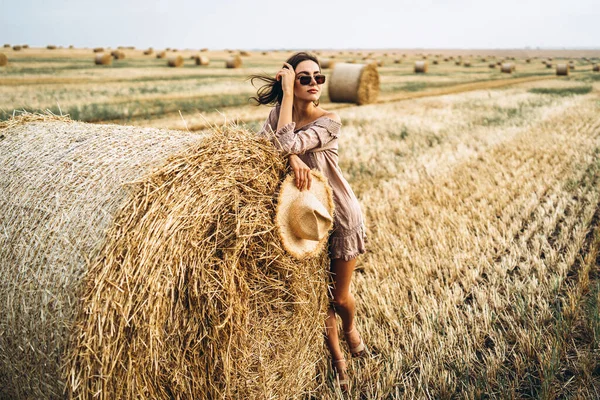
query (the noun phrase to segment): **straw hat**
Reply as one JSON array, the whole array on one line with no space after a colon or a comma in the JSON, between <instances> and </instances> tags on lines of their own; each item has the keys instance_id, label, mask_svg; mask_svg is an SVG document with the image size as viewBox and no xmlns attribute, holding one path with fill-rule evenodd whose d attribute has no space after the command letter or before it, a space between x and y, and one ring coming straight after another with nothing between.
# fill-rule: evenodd
<instances>
[{"instance_id":1,"label":"straw hat","mask_svg":"<svg viewBox=\"0 0 600 400\"><path fill-rule=\"evenodd\" d=\"M327 241L329 232L333 225L333 219L334 203L331 189L325 177L319 171L311 171L312 179L311 189L301 191L295 186L293 174L288 175L282 184L279 195L276 217L276 223L284 249L291 255L300 260L318 254Z\"/></svg>"}]
</instances>

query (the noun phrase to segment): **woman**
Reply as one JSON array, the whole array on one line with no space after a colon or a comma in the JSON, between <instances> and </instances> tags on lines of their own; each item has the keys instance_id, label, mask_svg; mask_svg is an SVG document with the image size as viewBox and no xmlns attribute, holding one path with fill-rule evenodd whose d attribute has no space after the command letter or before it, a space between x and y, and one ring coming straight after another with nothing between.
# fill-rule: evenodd
<instances>
[{"instance_id":1,"label":"woman","mask_svg":"<svg viewBox=\"0 0 600 400\"><path fill-rule=\"evenodd\" d=\"M332 366L343 391L348 389L347 364L339 343L336 314L341 317L345 339L353 357L365 356L365 348L360 335L354 325L355 301L349 290L357 256L365 252L365 230L359 203L338 165L338 140L341 124L340 117L319 107L319 100L325 80L316 57L301 51L290 57L274 77L257 75L251 76L252 83L256 78L266 83L253 99L259 104L275 105L260 133L269 137L273 143L288 159L295 176L295 183L299 190L311 188L311 169L319 170L328 180L333 192L335 206L333 230L328 241L331 264L332 280L331 301L326 320L326 342L332 356Z\"/></svg>"}]
</instances>

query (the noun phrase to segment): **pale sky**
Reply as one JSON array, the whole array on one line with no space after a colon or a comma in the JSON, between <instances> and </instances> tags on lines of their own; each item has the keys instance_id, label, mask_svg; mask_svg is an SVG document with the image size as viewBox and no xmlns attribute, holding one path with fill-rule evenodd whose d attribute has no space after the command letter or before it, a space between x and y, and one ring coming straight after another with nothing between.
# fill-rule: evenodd
<instances>
[{"instance_id":1,"label":"pale sky","mask_svg":"<svg viewBox=\"0 0 600 400\"><path fill-rule=\"evenodd\" d=\"M4 43L37 46L55 45L83 47L110 46L127 46L163 48L255 49L396 48L537 48L600 48L600 0L348 0L316 1L294 0L201 0L193 1L169 0L0 0L0 45Z\"/></svg>"}]
</instances>

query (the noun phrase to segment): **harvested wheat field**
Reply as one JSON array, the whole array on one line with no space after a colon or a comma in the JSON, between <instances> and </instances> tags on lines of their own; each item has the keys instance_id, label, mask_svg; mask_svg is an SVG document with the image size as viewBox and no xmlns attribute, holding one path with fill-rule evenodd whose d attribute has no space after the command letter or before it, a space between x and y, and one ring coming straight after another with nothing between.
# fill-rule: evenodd
<instances>
[{"instance_id":1,"label":"harvested wheat field","mask_svg":"<svg viewBox=\"0 0 600 400\"><path fill-rule=\"evenodd\" d=\"M343 397L334 383L328 355L321 337L326 299L326 258L297 263L284 254L272 232L274 197L285 172L285 161L254 136L270 109L251 105L247 99L256 93L246 76L277 69L291 52L249 52L240 68L225 68L231 52L207 50L210 65L173 68L139 50L124 49L126 57L100 69L91 63L92 49L29 49L17 52L6 48L10 63L0 71L0 117L6 121L0 131L0 203L6 211L0 218L0 398L294 398L303 399L600 398L600 79L590 66L600 58L600 52L538 51L432 51L439 64L429 64L427 74L414 74L414 63L424 55L408 50L372 51L370 57L383 60L376 103L331 102L326 82L320 105L339 114L343 124L339 139L339 165L359 199L368 229L368 252L359 259L352 286L357 302L357 323L372 357L350 362L350 392ZM567 76L558 76L535 58L578 64ZM363 57L356 51L322 51L320 57L335 56L336 65ZM32 117L10 119L22 110L70 114L70 118ZM488 67L489 60L508 60L517 67L509 75ZM453 63L459 57L472 60L469 69ZM181 50L176 54L188 59L199 50ZM225 147L238 155L225 157ZM330 78L334 67L323 71Z\"/></svg>"}]
</instances>

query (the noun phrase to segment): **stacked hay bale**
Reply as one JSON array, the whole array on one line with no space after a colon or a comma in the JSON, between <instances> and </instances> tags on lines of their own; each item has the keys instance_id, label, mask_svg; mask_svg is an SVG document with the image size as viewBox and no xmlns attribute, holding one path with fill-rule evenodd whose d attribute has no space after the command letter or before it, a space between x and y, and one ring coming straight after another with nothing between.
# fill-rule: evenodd
<instances>
[{"instance_id":1,"label":"stacked hay bale","mask_svg":"<svg viewBox=\"0 0 600 400\"><path fill-rule=\"evenodd\" d=\"M70 398L134 399L139 398L166 399L176 397L192 399L227 398L298 398L315 389L315 366L323 354L322 330L326 307L326 256L297 262L283 251L273 222L276 208L275 194L286 173L286 163L269 142L248 131L233 127L218 128L206 137L174 131L56 121L11 122L0 127L5 138L0 143L0 231L0 280L0 398L64 398L64 389Z\"/></svg>"},{"instance_id":2,"label":"stacked hay bale","mask_svg":"<svg viewBox=\"0 0 600 400\"><path fill-rule=\"evenodd\" d=\"M196 65L200 65L202 66L209 65L210 61L210 60L207 56L203 55L198 55L194 57Z\"/></svg>"},{"instance_id":3,"label":"stacked hay bale","mask_svg":"<svg viewBox=\"0 0 600 400\"><path fill-rule=\"evenodd\" d=\"M167 64L170 67L182 67L184 64L184 60L183 56L179 55L178 56L170 57Z\"/></svg>"},{"instance_id":4,"label":"stacked hay bale","mask_svg":"<svg viewBox=\"0 0 600 400\"><path fill-rule=\"evenodd\" d=\"M7 56L4 53L0 53L0 66L6 66L8 64L8 60Z\"/></svg>"},{"instance_id":5,"label":"stacked hay bale","mask_svg":"<svg viewBox=\"0 0 600 400\"><path fill-rule=\"evenodd\" d=\"M428 69L428 65L427 61L421 60L417 60L419 61L415 61L414 70L415 73L426 73Z\"/></svg>"},{"instance_id":6,"label":"stacked hay bale","mask_svg":"<svg viewBox=\"0 0 600 400\"><path fill-rule=\"evenodd\" d=\"M241 68L242 64L242 60L240 56L238 55L234 55L226 60L226 68Z\"/></svg>"},{"instance_id":7,"label":"stacked hay bale","mask_svg":"<svg viewBox=\"0 0 600 400\"><path fill-rule=\"evenodd\" d=\"M376 103L379 92L379 75L376 63L362 64L336 63L334 67L329 80L328 91L329 97L332 102L345 102L354 103L359 105Z\"/></svg>"},{"instance_id":8,"label":"stacked hay bale","mask_svg":"<svg viewBox=\"0 0 600 400\"><path fill-rule=\"evenodd\" d=\"M559 63L557 64L556 65L556 75L559 76L568 76L569 74L570 67L568 64L564 63Z\"/></svg>"},{"instance_id":9,"label":"stacked hay bale","mask_svg":"<svg viewBox=\"0 0 600 400\"><path fill-rule=\"evenodd\" d=\"M98 65L111 65L112 63L113 58L110 54L106 53L100 53L95 56L95 64Z\"/></svg>"}]
</instances>

